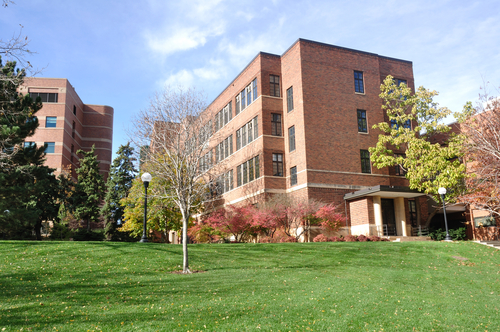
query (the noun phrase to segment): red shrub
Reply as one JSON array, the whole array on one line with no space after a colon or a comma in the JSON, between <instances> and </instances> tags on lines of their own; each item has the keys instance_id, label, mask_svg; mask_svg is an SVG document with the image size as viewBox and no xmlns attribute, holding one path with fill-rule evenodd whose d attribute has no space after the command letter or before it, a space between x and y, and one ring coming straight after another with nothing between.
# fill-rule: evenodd
<instances>
[{"instance_id":1,"label":"red shrub","mask_svg":"<svg viewBox=\"0 0 500 332\"><path fill-rule=\"evenodd\" d=\"M381 238L377 236L373 235L369 236L368 235L368 239L371 241L376 242L381 241Z\"/></svg>"},{"instance_id":2,"label":"red shrub","mask_svg":"<svg viewBox=\"0 0 500 332\"><path fill-rule=\"evenodd\" d=\"M313 240L313 242L329 242L329 240L324 234L320 234L316 236Z\"/></svg>"},{"instance_id":3,"label":"red shrub","mask_svg":"<svg viewBox=\"0 0 500 332\"><path fill-rule=\"evenodd\" d=\"M259 243L276 243L276 240L273 238L269 236L263 236L265 237L260 237L259 239Z\"/></svg>"},{"instance_id":4,"label":"red shrub","mask_svg":"<svg viewBox=\"0 0 500 332\"><path fill-rule=\"evenodd\" d=\"M380 241L387 242L391 241L387 238L380 238Z\"/></svg>"},{"instance_id":5,"label":"red shrub","mask_svg":"<svg viewBox=\"0 0 500 332\"><path fill-rule=\"evenodd\" d=\"M345 236L345 241L348 242L357 242L358 240L357 236L352 235L349 235Z\"/></svg>"},{"instance_id":6,"label":"red shrub","mask_svg":"<svg viewBox=\"0 0 500 332\"><path fill-rule=\"evenodd\" d=\"M334 236L330 238L329 241L334 242L344 242L345 240L345 239L341 237Z\"/></svg>"},{"instance_id":7,"label":"red shrub","mask_svg":"<svg viewBox=\"0 0 500 332\"><path fill-rule=\"evenodd\" d=\"M296 238L292 236L283 236L278 239L280 243L285 243L298 242Z\"/></svg>"},{"instance_id":8,"label":"red shrub","mask_svg":"<svg viewBox=\"0 0 500 332\"><path fill-rule=\"evenodd\" d=\"M357 240L360 242L365 242L369 241L369 238L362 234L360 235L359 235Z\"/></svg>"}]
</instances>

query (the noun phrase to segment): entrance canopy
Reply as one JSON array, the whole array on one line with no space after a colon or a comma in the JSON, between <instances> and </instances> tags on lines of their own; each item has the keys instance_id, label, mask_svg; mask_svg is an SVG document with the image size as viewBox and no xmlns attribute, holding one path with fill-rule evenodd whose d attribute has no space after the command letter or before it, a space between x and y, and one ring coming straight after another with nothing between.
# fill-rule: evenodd
<instances>
[{"instance_id":1,"label":"entrance canopy","mask_svg":"<svg viewBox=\"0 0 500 332\"><path fill-rule=\"evenodd\" d=\"M369 196L378 196L382 198L386 197L389 198L395 198L399 197L406 198L413 198L425 195L425 194L409 188L410 187L398 186L393 186L379 185L364 189L351 193L344 195L344 200L350 200L362 197Z\"/></svg>"}]
</instances>

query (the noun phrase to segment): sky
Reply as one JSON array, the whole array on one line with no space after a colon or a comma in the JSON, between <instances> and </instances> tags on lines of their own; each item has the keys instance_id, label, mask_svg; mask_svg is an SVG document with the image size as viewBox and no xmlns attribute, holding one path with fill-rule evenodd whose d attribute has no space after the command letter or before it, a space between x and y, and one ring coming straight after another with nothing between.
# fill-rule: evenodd
<instances>
[{"instance_id":1,"label":"sky","mask_svg":"<svg viewBox=\"0 0 500 332\"><path fill-rule=\"evenodd\" d=\"M218 95L260 51L281 55L299 38L311 40L412 61L416 87L422 86L440 93L436 100L453 111L460 111L466 101L476 102L482 86L489 82L490 91L500 86L500 0L466 1L461 0L383 1L364 0L352 1L324 0L319 1L275 0L262 1L186 0L171 1L163 0L15 0L7 8L0 7L0 39L6 40L21 31L30 40L29 49L37 53L28 58L31 64L42 71L37 77L67 78L85 104L109 105L114 108L113 152L129 140L128 134L134 125L134 118L139 111L147 108L151 97L167 85L193 87L204 93L209 105Z\"/></svg>"}]
</instances>

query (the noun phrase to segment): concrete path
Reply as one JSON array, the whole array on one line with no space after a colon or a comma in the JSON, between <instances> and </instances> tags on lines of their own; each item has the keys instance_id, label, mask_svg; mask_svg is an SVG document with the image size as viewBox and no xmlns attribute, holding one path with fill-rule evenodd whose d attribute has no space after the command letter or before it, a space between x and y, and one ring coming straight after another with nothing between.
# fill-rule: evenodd
<instances>
[{"instance_id":1,"label":"concrete path","mask_svg":"<svg viewBox=\"0 0 500 332\"><path fill-rule=\"evenodd\" d=\"M493 247L500 250L500 241L475 241L475 242L485 245Z\"/></svg>"}]
</instances>

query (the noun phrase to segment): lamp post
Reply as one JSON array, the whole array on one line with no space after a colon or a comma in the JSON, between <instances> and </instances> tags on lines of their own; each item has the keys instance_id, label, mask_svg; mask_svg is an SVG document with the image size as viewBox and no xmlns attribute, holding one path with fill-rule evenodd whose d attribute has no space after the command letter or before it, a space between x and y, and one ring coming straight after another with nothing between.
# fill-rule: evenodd
<instances>
[{"instance_id":1,"label":"lamp post","mask_svg":"<svg viewBox=\"0 0 500 332\"><path fill-rule=\"evenodd\" d=\"M443 204L443 211L445 224L446 232L445 241L452 241L450 234L449 236L449 231L448 229L446 212L445 205L445 200L446 188L440 187L438 190L438 192L441 196Z\"/></svg>"},{"instance_id":2,"label":"lamp post","mask_svg":"<svg viewBox=\"0 0 500 332\"><path fill-rule=\"evenodd\" d=\"M148 242L148 239L146 233L147 213L147 190L149 183L150 182L152 178L151 174L146 172L142 174L141 178L143 182L145 190L144 207L144 211L143 230L143 234L141 239L140 242Z\"/></svg>"}]
</instances>

